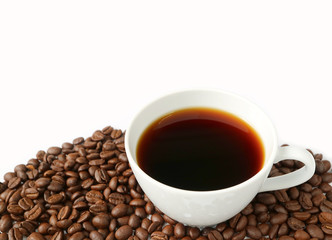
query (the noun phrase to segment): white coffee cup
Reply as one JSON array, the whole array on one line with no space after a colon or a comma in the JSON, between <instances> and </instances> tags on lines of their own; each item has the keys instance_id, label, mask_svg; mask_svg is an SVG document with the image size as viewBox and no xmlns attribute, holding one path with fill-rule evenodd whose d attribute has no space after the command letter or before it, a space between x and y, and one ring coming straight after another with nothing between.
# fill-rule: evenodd
<instances>
[{"instance_id":1,"label":"white coffee cup","mask_svg":"<svg viewBox=\"0 0 332 240\"><path fill-rule=\"evenodd\" d=\"M279 147L277 137L276 131L271 121L263 111L254 104L244 98L231 93L217 90L187 90L173 93L162 97L154 101L139 111L130 124L126 131L125 140L126 153L131 167L138 182L151 201L162 211L170 217L180 222L194 226L207 226L216 224L231 218L249 204L256 194L260 192L288 188L302 183L311 178L315 170L315 162L313 156L305 149L291 146ZM207 191L192 191L175 188L164 184L152 178L143 171L137 164L136 156L137 144L142 133L153 121L168 113L178 110L193 107L205 107L218 109L229 112L241 118L253 127L260 137L263 143L265 154L264 164L261 170L255 175L249 179L237 185L219 190ZM284 175L270 178L268 176L273 164L285 159L294 159L302 162L306 165L298 170Z\"/></svg>"}]
</instances>

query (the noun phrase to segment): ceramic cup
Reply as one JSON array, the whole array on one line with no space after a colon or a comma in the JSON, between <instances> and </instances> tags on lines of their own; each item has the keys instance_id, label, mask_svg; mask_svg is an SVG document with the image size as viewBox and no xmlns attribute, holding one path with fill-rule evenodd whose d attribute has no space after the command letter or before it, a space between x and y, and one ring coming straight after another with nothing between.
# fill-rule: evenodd
<instances>
[{"instance_id":1,"label":"ceramic cup","mask_svg":"<svg viewBox=\"0 0 332 240\"><path fill-rule=\"evenodd\" d=\"M136 178L142 189L153 203L162 211L170 217L180 222L193 226L207 226L216 224L231 218L247 206L257 193L261 192L287 188L300 184L311 178L315 170L315 162L313 157L307 150L300 148L291 146L279 147L276 131L271 121L261 109L251 102L240 96L227 92L216 90L189 90L169 94L158 99L149 104L139 111L132 121L127 129L125 137L125 144L127 156L131 167ZM204 107L213 108L229 112L241 118L254 128L262 140L265 152L264 164L261 170L255 175L249 179L237 185L219 190L207 191L192 191L175 188L164 184L152 178L148 175L138 166L136 158L137 143L142 133L153 121L170 112L191 107ZM268 178L272 165L284 159L292 159L300 161L306 164L302 168L291 173L276 177Z\"/></svg>"}]
</instances>

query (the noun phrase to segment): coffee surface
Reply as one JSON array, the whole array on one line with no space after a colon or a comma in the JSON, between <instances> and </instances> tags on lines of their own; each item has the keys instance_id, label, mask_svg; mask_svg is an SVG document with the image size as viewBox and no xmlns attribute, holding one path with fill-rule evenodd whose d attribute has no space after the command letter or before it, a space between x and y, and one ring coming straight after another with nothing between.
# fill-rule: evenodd
<instances>
[{"instance_id":1,"label":"coffee surface","mask_svg":"<svg viewBox=\"0 0 332 240\"><path fill-rule=\"evenodd\" d=\"M153 178L167 185L182 189L200 191L205 191L221 189L233 186L245 181L255 175L262 168L264 161L264 149L260 138L254 129L247 123L233 114L214 109L206 108L189 108L176 111L161 117L153 122L143 133L138 143L137 150L137 157L139 166L149 175Z\"/></svg>"}]
</instances>

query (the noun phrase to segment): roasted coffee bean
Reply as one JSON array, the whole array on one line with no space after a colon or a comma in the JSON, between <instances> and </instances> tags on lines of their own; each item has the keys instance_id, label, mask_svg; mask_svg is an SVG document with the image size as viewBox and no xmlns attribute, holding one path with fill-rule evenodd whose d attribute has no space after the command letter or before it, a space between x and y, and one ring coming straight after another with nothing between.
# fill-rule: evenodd
<instances>
[{"instance_id":1,"label":"roasted coffee bean","mask_svg":"<svg viewBox=\"0 0 332 240\"><path fill-rule=\"evenodd\" d=\"M83 232L77 232L75 233L69 237L69 240L82 240L86 237L85 236Z\"/></svg>"},{"instance_id":2,"label":"roasted coffee bean","mask_svg":"<svg viewBox=\"0 0 332 240\"><path fill-rule=\"evenodd\" d=\"M323 200L320 205L319 207L322 212L327 212L332 213L332 202L327 200Z\"/></svg>"},{"instance_id":3,"label":"roasted coffee bean","mask_svg":"<svg viewBox=\"0 0 332 240\"><path fill-rule=\"evenodd\" d=\"M229 227L225 229L222 233L223 238L226 240L231 239L233 237L234 233L234 229Z\"/></svg>"},{"instance_id":4,"label":"roasted coffee bean","mask_svg":"<svg viewBox=\"0 0 332 240\"><path fill-rule=\"evenodd\" d=\"M25 196L28 198L33 200L38 198L39 194L38 190L35 188L29 188L25 190Z\"/></svg>"},{"instance_id":5,"label":"roasted coffee bean","mask_svg":"<svg viewBox=\"0 0 332 240\"><path fill-rule=\"evenodd\" d=\"M151 234L151 240L168 240L168 236L162 232L158 231L155 231L155 232Z\"/></svg>"},{"instance_id":6,"label":"roasted coffee bean","mask_svg":"<svg viewBox=\"0 0 332 240\"><path fill-rule=\"evenodd\" d=\"M245 230L241 230L243 231L237 233L233 235L232 240L243 240L244 239L246 235L246 231Z\"/></svg>"},{"instance_id":7,"label":"roasted coffee bean","mask_svg":"<svg viewBox=\"0 0 332 240\"><path fill-rule=\"evenodd\" d=\"M294 238L297 240L308 240L310 239L310 235L306 232L305 231L300 229L301 230L297 230L294 234Z\"/></svg>"},{"instance_id":8,"label":"roasted coffee bean","mask_svg":"<svg viewBox=\"0 0 332 240\"><path fill-rule=\"evenodd\" d=\"M99 229L108 228L110 223L110 217L108 214L104 213L101 213L96 216L92 218L92 222L93 226L94 226Z\"/></svg>"},{"instance_id":9,"label":"roasted coffee bean","mask_svg":"<svg viewBox=\"0 0 332 240\"><path fill-rule=\"evenodd\" d=\"M18 201L18 205L24 210L26 211L31 209L34 205L33 201L29 198L25 197L23 198Z\"/></svg>"},{"instance_id":10,"label":"roasted coffee bean","mask_svg":"<svg viewBox=\"0 0 332 240\"><path fill-rule=\"evenodd\" d=\"M290 217L287 221L288 226L293 230L295 230L295 231L300 229L304 229L305 228L305 224L301 221L293 217Z\"/></svg>"},{"instance_id":11,"label":"roasted coffee bean","mask_svg":"<svg viewBox=\"0 0 332 240\"><path fill-rule=\"evenodd\" d=\"M14 177L10 179L8 183L8 188L13 189L17 187L21 184L22 179L18 177Z\"/></svg>"},{"instance_id":12,"label":"roasted coffee bean","mask_svg":"<svg viewBox=\"0 0 332 240\"><path fill-rule=\"evenodd\" d=\"M1 201L0 202L0 214L2 214L6 211L7 207L7 204L5 202Z\"/></svg>"},{"instance_id":13,"label":"roasted coffee bean","mask_svg":"<svg viewBox=\"0 0 332 240\"><path fill-rule=\"evenodd\" d=\"M257 226L258 228L261 232L263 236L269 235L268 234L270 228L269 224L265 223L261 223L263 224L258 224Z\"/></svg>"},{"instance_id":14,"label":"roasted coffee bean","mask_svg":"<svg viewBox=\"0 0 332 240\"><path fill-rule=\"evenodd\" d=\"M246 231L248 235L248 236L254 239L259 239L263 236L262 235L260 231L257 227L253 226L248 226L246 227Z\"/></svg>"},{"instance_id":15,"label":"roasted coffee bean","mask_svg":"<svg viewBox=\"0 0 332 240\"><path fill-rule=\"evenodd\" d=\"M268 234L270 238L270 239L274 239L277 235L277 233L279 229L279 225L275 225L277 224L273 225L272 225L270 229Z\"/></svg>"},{"instance_id":16,"label":"roasted coffee bean","mask_svg":"<svg viewBox=\"0 0 332 240\"><path fill-rule=\"evenodd\" d=\"M295 212L294 211L293 216L299 220L304 221L305 221L311 217L311 214L308 212Z\"/></svg>"},{"instance_id":17,"label":"roasted coffee bean","mask_svg":"<svg viewBox=\"0 0 332 240\"><path fill-rule=\"evenodd\" d=\"M270 222L272 225L277 224L279 225L287 221L288 215L284 213L278 213L274 215L270 218Z\"/></svg>"},{"instance_id":18,"label":"roasted coffee bean","mask_svg":"<svg viewBox=\"0 0 332 240\"><path fill-rule=\"evenodd\" d=\"M146 229L140 227L138 228L137 228L135 232L137 237L139 237L139 239L143 240L147 240L149 235Z\"/></svg>"},{"instance_id":19,"label":"roasted coffee bean","mask_svg":"<svg viewBox=\"0 0 332 240\"><path fill-rule=\"evenodd\" d=\"M324 234L322 230L316 225L312 224L309 224L306 229L306 230L310 235L313 238L323 239L324 238Z\"/></svg>"},{"instance_id":20,"label":"roasted coffee bean","mask_svg":"<svg viewBox=\"0 0 332 240\"><path fill-rule=\"evenodd\" d=\"M242 215L238 221L237 226L236 224L235 230L238 232L242 231L247 226L248 222L248 218L244 215L243 216Z\"/></svg>"},{"instance_id":21,"label":"roasted coffee bean","mask_svg":"<svg viewBox=\"0 0 332 240\"><path fill-rule=\"evenodd\" d=\"M112 216L117 218L122 217L126 215L127 215L128 207L128 205L121 203L123 204L119 204L114 207L111 212Z\"/></svg>"},{"instance_id":22,"label":"roasted coffee bean","mask_svg":"<svg viewBox=\"0 0 332 240\"><path fill-rule=\"evenodd\" d=\"M27 240L45 240L44 236L41 234L37 232L33 232L35 233L31 233L28 237Z\"/></svg>"},{"instance_id":23,"label":"roasted coffee bean","mask_svg":"<svg viewBox=\"0 0 332 240\"><path fill-rule=\"evenodd\" d=\"M21 232L20 232L18 228L11 228L8 233L8 239L11 240L23 240L23 236Z\"/></svg>"},{"instance_id":24,"label":"roasted coffee bean","mask_svg":"<svg viewBox=\"0 0 332 240\"><path fill-rule=\"evenodd\" d=\"M276 199L274 195L270 193L259 193L256 197L257 201L266 205L276 204L274 203L276 203Z\"/></svg>"},{"instance_id":25,"label":"roasted coffee bean","mask_svg":"<svg viewBox=\"0 0 332 240\"><path fill-rule=\"evenodd\" d=\"M231 228L235 228L237 224L237 223L239 220L241 216L241 215L239 212L238 214L234 216L234 217L229 220L229 224Z\"/></svg>"},{"instance_id":26,"label":"roasted coffee bean","mask_svg":"<svg viewBox=\"0 0 332 240\"><path fill-rule=\"evenodd\" d=\"M130 238L128 237L132 235L132 233L133 229L129 226L128 225L124 225L124 226L119 227L117 231L116 229L115 235L116 239L120 240L124 240Z\"/></svg>"},{"instance_id":27,"label":"roasted coffee bean","mask_svg":"<svg viewBox=\"0 0 332 240\"><path fill-rule=\"evenodd\" d=\"M209 232L208 235L208 239L211 240L223 240L223 238L221 234L217 230L213 230Z\"/></svg>"},{"instance_id":28,"label":"roasted coffee bean","mask_svg":"<svg viewBox=\"0 0 332 240\"><path fill-rule=\"evenodd\" d=\"M12 224L12 220L9 215L5 214L7 215L2 215L1 219L0 220L0 231L2 232L6 232L11 228Z\"/></svg>"},{"instance_id":29,"label":"roasted coffee bean","mask_svg":"<svg viewBox=\"0 0 332 240\"><path fill-rule=\"evenodd\" d=\"M279 237L284 235L288 234L289 230L289 228L287 224L288 223L282 223L279 228L278 231L278 233L277 233Z\"/></svg>"},{"instance_id":30,"label":"roasted coffee bean","mask_svg":"<svg viewBox=\"0 0 332 240\"><path fill-rule=\"evenodd\" d=\"M295 212L300 210L301 208L301 206L298 201L294 200L290 200L292 201L289 201L285 203L285 207L288 211Z\"/></svg>"},{"instance_id":31,"label":"roasted coffee bean","mask_svg":"<svg viewBox=\"0 0 332 240\"><path fill-rule=\"evenodd\" d=\"M185 226L181 223L177 223L174 228L174 234L176 238L180 238L184 237L185 233L186 233Z\"/></svg>"},{"instance_id":32,"label":"roasted coffee bean","mask_svg":"<svg viewBox=\"0 0 332 240\"><path fill-rule=\"evenodd\" d=\"M326 234L332 235L332 224L330 223L326 223L328 224L322 224L321 227L322 231Z\"/></svg>"},{"instance_id":33,"label":"roasted coffee bean","mask_svg":"<svg viewBox=\"0 0 332 240\"><path fill-rule=\"evenodd\" d=\"M102 234L97 231L93 230L95 231L91 231L89 235L90 239L97 240L103 240L104 238Z\"/></svg>"}]
</instances>

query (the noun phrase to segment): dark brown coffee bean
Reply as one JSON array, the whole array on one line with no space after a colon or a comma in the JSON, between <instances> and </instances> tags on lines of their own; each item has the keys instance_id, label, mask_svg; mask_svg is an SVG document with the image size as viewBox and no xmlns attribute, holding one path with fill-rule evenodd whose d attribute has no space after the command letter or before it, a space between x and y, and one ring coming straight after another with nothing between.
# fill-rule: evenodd
<instances>
[{"instance_id":1,"label":"dark brown coffee bean","mask_svg":"<svg viewBox=\"0 0 332 240\"><path fill-rule=\"evenodd\" d=\"M284 235L288 234L289 230L289 228L287 224L288 223L282 223L279 228L278 231L278 233L277 233L279 237Z\"/></svg>"},{"instance_id":2,"label":"dark brown coffee bean","mask_svg":"<svg viewBox=\"0 0 332 240\"><path fill-rule=\"evenodd\" d=\"M270 193L259 193L256 197L257 201L266 205L276 204L274 203L276 203L276 199L274 195Z\"/></svg>"},{"instance_id":3,"label":"dark brown coffee bean","mask_svg":"<svg viewBox=\"0 0 332 240\"><path fill-rule=\"evenodd\" d=\"M89 235L90 239L97 240L103 240L104 238L102 234L97 231L91 231Z\"/></svg>"},{"instance_id":4,"label":"dark brown coffee bean","mask_svg":"<svg viewBox=\"0 0 332 240\"><path fill-rule=\"evenodd\" d=\"M326 234L332 235L332 224L330 223L325 223L327 224L322 224L321 227L322 231Z\"/></svg>"},{"instance_id":5,"label":"dark brown coffee bean","mask_svg":"<svg viewBox=\"0 0 332 240\"><path fill-rule=\"evenodd\" d=\"M18 205L24 210L26 211L31 209L34 205L33 201L30 199L26 197L23 198L18 201Z\"/></svg>"},{"instance_id":6,"label":"dark brown coffee bean","mask_svg":"<svg viewBox=\"0 0 332 240\"><path fill-rule=\"evenodd\" d=\"M18 177L14 177L10 179L8 183L8 188L13 189L17 187L21 184L22 179Z\"/></svg>"},{"instance_id":7,"label":"dark brown coffee bean","mask_svg":"<svg viewBox=\"0 0 332 240\"><path fill-rule=\"evenodd\" d=\"M263 224L258 224L257 226L260 231L264 237L265 236L268 235L269 230L270 228L269 224L265 223L261 223Z\"/></svg>"},{"instance_id":8,"label":"dark brown coffee bean","mask_svg":"<svg viewBox=\"0 0 332 240\"><path fill-rule=\"evenodd\" d=\"M156 231L156 229L162 224L159 222L152 222L148 228L147 231L148 229L148 233L150 233L150 234L155 231Z\"/></svg>"},{"instance_id":9,"label":"dark brown coffee bean","mask_svg":"<svg viewBox=\"0 0 332 240\"><path fill-rule=\"evenodd\" d=\"M173 236L174 232L174 227L171 225L167 225L162 228L162 232L166 234L168 236Z\"/></svg>"},{"instance_id":10,"label":"dark brown coffee bean","mask_svg":"<svg viewBox=\"0 0 332 240\"><path fill-rule=\"evenodd\" d=\"M285 207L288 211L295 212L300 210L301 208L301 206L298 201L294 200L290 200L292 201L289 201L285 203Z\"/></svg>"},{"instance_id":11,"label":"dark brown coffee bean","mask_svg":"<svg viewBox=\"0 0 332 240\"><path fill-rule=\"evenodd\" d=\"M293 216L299 220L304 221L305 221L311 217L311 214L308 212L295 212L294 211Z\"/></svg>"},{"instance_id":12,"label":"dark brown coffee bean","mask_svg":"<svg viewBox=\"0 0 332 240\"><path fill-rule=\"evenodd\" d=\"M151 236L151 240L168 240L168 236L162 232L158 231L156 231L152 233Z\"/></svg>"},{"instance_id":13,"label":"dark brown coffee bean","mask_svg":"<svg viewBox=\"0 0 332 240\"><path fill-rule=\"evenodd\" d=\"M234 233L234 229L229 227L227 227L222 233L223 238L226 240L231 239L233 237Z\"/></svg>"},{"instance_id":14,"label":"dark brown coffee bean","mask_svg":"<svg viewBox=\"0 0 332 240\"><path fill-rule=\"evenodd\" d=\"M25 196L28 198L33 200L38 198L39 194L38 190L34 188L29 188L25 190Z\"/></svg>"},{"instance_id":15,"label":"dark brown coffee bean","mask_svg":"<svg viewBox=\"0 0 332 240\"><path fill-rule=\"evenodd\" d=\"M256 226L257 224L257 220L255 215L253 214L251 214L247 216L248 220L248 225L252 226Z\"/></svg>"},{"instance_id":16,"label":"dark brown coffee bean","mask_svg":"<svg viewBox=\"0 0 332 240\"><path fill-rule=\"evenodd\" d=\"M69 226L67 230L68 234L69 234L71 235L77 232L82 231L82 229L83 229L81 224L77 223L73 223L70 227ZM92 230L94 230L93 228Z\"/></svg>"},{"instance_id":17,"label":"dark brown coffee bean","mask_svg":"<svg viewBox=\"0 0 332 240\"><path fill-rule=\"evenodd\" d=\"M304 229L305 228L305 224L301 221L293 217L290 217L287 221L288 226L293 230L295 230L295 231L300 229Z\"/></svg>"},{"instance_id":18,"label":"dark brown coffee bean","mask_svg":"<svg viewBox=\"0 0 332 240\"><path fill-rule=\"evenodd\" d=\"M319 215L319 221L324 224L324 223L328 223L332 224L332 213L325 212L321 212Z\"/></svg>"},{"instance_id":19,"label":"dark brown coffee bean","mask_svg":"<svg viewBox=\"0 0 332 240\"><path fill-rule=\"evenodd\" d=\"M140 226L141 222L141 220L137 215L133 214L129 217L128 224L128 225L132 227L134 229L138 228Z\"/></svg>"},{"instance_id":20,"label":"dark brown coffee bean","mask_svg":"<svg viewBox=\"0 0 332 240\"><path fill-rule=\"evenodd\" d=\"M327 200L323 200L320 205L319 207L322 212L327 212L332 213L332 202Z\"/></svg>"},{"instance_id":21,"label":"dark brown coffee bean","mask_svg":"<svg viewBox=\"0 0 332 240\"><path fill-rule=\"evenodd\" d=\"M221 234L217 230L213 230L209 232L208 235L208 239L211 240L223 240L223 238Z\"/></svg>"},{"instance_id":22,"label":"dark brown coffee bean","mask_svg":"<svg viewBox=\"0 0 332 240\"><path fill-rule=\"evenodd\" d=\"M61 148L57 147L50 147L47 151L48 154L53 155L55 156L60 154L62 150Z\"/></svg>"},{"instance_id":23,"label":"dark brown coffee bean","mask_svg":"<svg viewBox=\"0 0 332 240\"><path fill-rule=\"evenodd\" d=\"M55 195L51 195L47 200L48 203L51 204L57 204L63 201L64 200L64 196L61 194L53 194Z\"/></svg>"},{"instance_id":24,"label":"dark brown coffee bean","mask_svg":"<svg viewBox=\"0 0 332 240\"><path fill-rule=\"evenodd\" d=\"M328 183L324 182L320 184L319 188L325 193L330 192L332 190L332 186Z\"/></svg>"},{"instance_id":25,"label":"dark brown coffee bean","mask_svg":"<svg viewBox=\"0 0 332 240\"><path fill-rule=\"evenodd\" d=\"M116 218L122 217L126 215L127 215L128 207L128 205L121 203L123 204L119 204L114 207L111 212L112 216Z\"/></svg>"},{"instance_id":26,"label":"dark brown coffee bean","mask_svg":"<svg viewBox=\"0 0 332 240\"><path fill-rule=\"evenodd\" d=\"M85 236L83 232L78 232L74 233L74 234L70 236L68 240L82 240L86 237Z\"/></svg>"},{"instance_id":27,"label":"dark brown coffee bean","mask_svg":"<svg viewBox=\"0 0 332 240\"><path fill-rule=\"evenodd\" d=\"M265 212L269 211L268 210L266 205L259 203L255 203L254 206L254 212L257 216L259 213Z\"/></svg>"},{"instance_id":28,"label":"dark brown coffee bean","mask_svg":"<svg viewBox=\"0 0 332 240\"><path fill-rule=\"evenodd\" d=\"M23 236L21 232L20 232L18 228L11 228L8 233L8 239L11 240L23 240Z\"/></svg>"},{"instance_id":29,"label":"dark brown coffee bean","mask_svg":"<svg viewBox=\"0 0 332 240\"><path fill-rule=\"evenodd\" d=\"M12 224L12 221L9 215L2 215L0 221L0 231L3 232L9 232L7 231L11 228Z\"/></svg>"},{"instance_id":30,"label":"dark brown coffee bean","mask_svg":"<svg viewBox=\"0 0 332 240\"><path fill-rule=\"evenodd\" d=\"M120 240L124 240L130 238L128 237L132 235L132 231L133 231L131 227L127 225L123 225L125 226L122 226L116 230L115 235L116 239Z\"/></svg>"},{"instance_id":31,"label":"dark brown coffee bean","mask_svg":"<svg viewBox=\"0 0 332 240\"><path fill-rule=\"evenodd\" d=\"M110 216L108 214L104 213L101 213L97 215L98 216L93 217L92 222L93 226L94 226L99 229L108 228L110 223Z\"/></svg>"},{"instance_id":32,"label":"dark brown coffee bean","mask_svg":"<svg viewBox=\"0 0 332 240\"><path fill-rule=\"evenodd\" d=\"M176 238L180 238L184 237L185 233L186 233L185 228L185 226L181 223L177 223L174 227L174 234Z\"/></svg>"},{"instance_id":33,"label":"dark brown coffee bean","mask_svg":"<svg viewBox=\"0 0 332 240\"><path fill-rule=\"evenodd\" d=\"M243 216L242 215L238 221L237 226L236 224L235 230L238 232L242 231L247 226L248 222L248 218L244 215Z\"/></svg>"},{"instance_id":34,"label":"dark brown coffee bean","mask_svg":"<svg viewBox=\"0 0 332 240\"><path fill-rule=\"evenodd\" d=\"M92 190L88 192L87 192L85 196L85 199L90 203L96 203L98 201L103 199L103 196L101 192L100 191Z\"/></svg>"},{"instance_id":35,"label":"dark brown coffee bean","mask_svg":"<svg viewBox=\"0 0 332 240\"><path fill-rule=\"evenodd\" d=\"M259 239L263 236L262 235L260 231L257 227L253 226L248 226L246 227L246 231L248 235L248 236L254 239Z\"/></svg>"},{"instance_id":36,"label":"dark brown coffee bean","mask_svg":"<svg viewBox=\"0 0 332 240\"><path fill-rule=\"evenodd\" d=\"M151 217L151 221L154 222L161 222L159 223L163 224L164 220L162 216L158 213L154 213Z\"/></svg>"},{"instance_id":37,"label":"dark brown coffee bean","mask_svg":"<svg viewBox=\"0 0 332 240\"><path fill-rule=\"evenodd\" d=\"M243 240L244 239L246 235L246 231L245 230L241 230L243 231L237 233L233 235L232 240Z\"/></svg>"},{"instance_id":38,"label":"dark brown coffee bean","mask_svg":"<svg viewBox=\"0 0 332 240\"><path fill-rule=\"evenodd\" d=\"M301 206L305 209L311 209L313 206L313 204L311 200L311 195L309 193L301 192L300 193L299 198L299 202Z\"/></svg>"},{"instance_id":39,"label":"dark brown coffee bean","mask_svg":"<svg viewBox=\"0 0 332 240\"><path fill-rule=\"evenodd\" d=\"M287 221L287 219L288 215L284 213L278 213L274 215L270 218L270 222L273 226L275 224L279 225Z\"/></svg>"},{"instance_id":40,"label":"dark brown coffee bean","mask_svg":"<svg viewBox=\"0 0 332 240\"><path fill-rule=\"evenodd\" d=\"M129 205L132 206L137 207L141 207L145 206L146 202L142 199L134 199L130 201Z\"/></svg>"},{"instance_id":41,"label":"dark brown coffee bean","mask_svg":"<svg viewBox=\"0 0 332 240\"><path fill-rule=\"evenodd\" d=\"M123 195L119 193L111 193L109 196L109 202L115 205L122 204L125 202L125 199Z\"/></svg>"},{"instance_id":42,"label":"dark brown coffee bean","mask_svg":"<svg viewBox=\"0 0 332 240\"><path fill-rule=\"evenodd\" d=\"M313 238L323 239L324 238L324 234L322 230L316 225L312 224L309 224L306 229L306 230L310 235Z\"/></svg>"},{"instance_id":43,"label":"dark brown coffee bean","mask_svg":"<svg viewBox=\"0 0 332 240\"><path fill-rule=\"evenodd\" d=\"M229 220L229 224L231 228L235 228L237 224L237 223L239 220L241 216L241 215L239 212L238 214L234 216L234 217Z\"/></svg>"},{"instance_id":44,"label":"dark brown coffee bean","mask_svg":"<svg viewBox=\"0 0 332 240\"><path fill-rule=\"evenodd\" d=\"M290 201L290 199L288 195L286 190L284 188L283 190L279 190L274 192L274 194L276 198L279 202L286 203L284 202Z\"/></svg>"},{"instance_id":45,"label":"dark brown coffee bean","mask_svg":"<svg viewBox=\"0 0 332 240\"><path fill-rule=\"evenodd\" d=\"M135 232L137 237L139 237L139 239L143 240L147 240L149 235L146 229L140 227L138 228L137 228Z\"/></svg>"},{"instance_id":46,"label":"dark brown coffee bean","mask_svg":"<svg viewBox=\"0 0 332 240\"><path fill-rule=\"evenodd\" d=\"M277 235L277 233L279 229L279 225L275 225L277 224L273 225L272 225L270 229L268 234L270 238L270 239L274 239Z\"/></svg>"},{"instance_id":47,"label":"dark brown coffee bean","mask_svg":"<svg viewBox=\"0 0 332 240\"><path fill-rule=\"evenodd\" d=\"M41 234L37 232L35 232L31 233L28 237L27 240L45 240L44 236Z\"/></svg>"},{"instance_id":48,"label":"dark brown coffee bean","mask_svg":"<svg viewBox=\"0 0 332 240\"><path fill-rule=\"evenodd\" d=\"M116 139L122 136L122 131L117 129L114 129L111 133L111 135L110 135L112 139Z\"/></svg>"},{"instance_id":49,"label":"dark brown coffee bean","mask_svg":"<svg viewBox=\"0 0 332 240\"><path fill-rule=\"evenodd\" d=\"M61 220L57 221L56 225L57 227L62 229L66 229L72 224L72 220L68 219L63 219L65 220Z\"/></svg>"},{"instance_id":50,"label":"dark brown coffee bean","mask_svg":"<svg viewBox=\"0 0 332 240\"><path fill-rule=\"evenodd\" d=\"M310 239L310 235L306 232L303 230L297 230L294 234L294 238L297 240L308 240Z\"/></svg>"},{"instance_id":51,"label":"dark brown coffee bean","mask_svg":"<svg viewBox=\"0 0 332 240\"><path fill-rule=\"evenodd\" d=\"M319 207L322 202L327 198L325 196L322 192L321 194L315 195L312 199L313 205L317 207Z\"/></svg>"},{"instance_id":52,"label":"dark brown coffee bean","mask_svg":"<svg viewBox=\"0 0 332 240\"><path fill-rule=\"evenodd\" d=\"M248 215L252 213L253 213L254 209L253 210L253 206L251 203L249 204L240 212L244 215Z\"/></svg>"},{"instance_id":53,"label":"dark brown coffee bean","mask_svg":"<svg viewBox=\"0 0 332 240\"><path fill-rule=\"evenodd\" d=\"M16 215L19 215L23 213L24 211L19 205L15 204L11 204L7 206L7 209L8 213Z\"/></svg>"},{"instance_id":54,"label":"dark brown coffee bean","mask_svg":"<svg viewBox=\"0 0 332 240\"><path fill-rule=\"evenodd\" d=\"M0 201L0 214L2 214L6 211L7 207L7 205L4 201Z\"/></svg>"},{"instance_id":55,"label":"dark brown coffee bean","mask_svg":"<svg viewBox=\"0 0 332 240\"><path fill-rule=\"evenodd\" d=\"M323 174L322 177L322 181L324 182L331 183L332 181L332 172L327 172Z\"/></svg>"}]
</instances>

